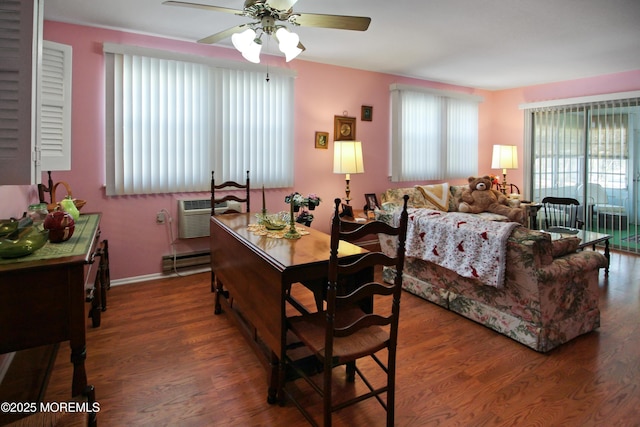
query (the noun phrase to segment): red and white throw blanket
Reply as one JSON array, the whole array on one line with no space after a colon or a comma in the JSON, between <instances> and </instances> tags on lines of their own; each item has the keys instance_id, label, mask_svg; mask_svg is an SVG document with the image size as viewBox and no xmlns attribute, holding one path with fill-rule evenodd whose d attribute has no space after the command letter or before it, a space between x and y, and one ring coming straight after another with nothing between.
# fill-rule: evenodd
<instances>
[{"instance_id":1,"label":"red and white throw blanket","mask_svg":"<svg viewBox=\"0 0 640 427\"><path fill-rule=\"evenodd\" d=\"M409 219L406 244L406 256L418 258L429 261L451 270L462 276L478 280L487 285L497 287L503 287L506 264L506 242L511 233L519 224L514 222L497 222L479 218L473 215L455 212L444 212L422 208L409 210ZM394 214L394 224L399 222L399 211Z\"/></svg>"}]
</instances>

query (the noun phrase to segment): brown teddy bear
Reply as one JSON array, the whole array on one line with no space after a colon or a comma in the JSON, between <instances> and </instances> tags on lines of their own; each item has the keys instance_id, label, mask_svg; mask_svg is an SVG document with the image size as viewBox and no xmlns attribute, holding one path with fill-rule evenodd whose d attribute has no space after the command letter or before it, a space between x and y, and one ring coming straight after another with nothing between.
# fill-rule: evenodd
<instances>
[{"instance_id":1,"label":"brown teddy bear","mask_svg":"<svg viewBox=\"0 0 640 427\"><path fill-rule=\"evenodd\" d=\"M468 177L469 187L462 192L461 199L458 209L461 212L473 213L490 212L502 215L508 217L511 221L518 222L522 224L524 220L524 210L520 208L513 208L508 205L508 200L506 196L500 192L492 188L492 182L489 176L481 177Z\"/></svg>"}]
</instances>

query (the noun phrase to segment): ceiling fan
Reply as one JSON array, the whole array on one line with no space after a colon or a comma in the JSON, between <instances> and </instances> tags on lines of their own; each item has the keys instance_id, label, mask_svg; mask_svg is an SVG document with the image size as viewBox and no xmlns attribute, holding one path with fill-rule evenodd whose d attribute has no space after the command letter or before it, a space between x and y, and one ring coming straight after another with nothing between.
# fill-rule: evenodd
<instances>
[{"instance_id":1,"label":"ceiling fan","mask_svg":"<svg viewBox=\"0 0 640 427\"><path fill-rule=\"evenodd\" d=\"M198 40L199 43L213 44L231 36L233 44L243 55L248 61L259 63L259 55L262 43L261 38L264 33L270 36L274 35L278 40L280 49L285 55L287 63L305 50L297 34L288 31L285 25L278 22L286 23L295 26L299 26L366 31L372 18L366 17L321 14L295 13L292 8L298 0L245 0L243 9L241 10L177 0L167 0L162 3L167 5L187 7L233 14L250 18L256 21L238 25Z\"/></svg>"}]
</instances>

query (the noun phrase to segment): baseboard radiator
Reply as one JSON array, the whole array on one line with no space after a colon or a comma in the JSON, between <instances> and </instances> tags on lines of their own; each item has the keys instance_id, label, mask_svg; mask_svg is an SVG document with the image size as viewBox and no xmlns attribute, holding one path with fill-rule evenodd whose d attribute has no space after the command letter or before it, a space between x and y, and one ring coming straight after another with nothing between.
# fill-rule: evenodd
<instances>
[{"instance_id":1,"label":"baseboard radiator","mask_svg":"<svg viewBox=\"0 0 640 427\"><path fill-rule=\"evenodd\" d=\"M175 258L175 267L174 264L174 257L171 255L166 255L162 257L162 271L166 273L176 270L185 269L189 269L201 267L210 266L210 250L205 250L203 251L197 251L186 253L177 254Z\"/></svg>"}]
</instances>

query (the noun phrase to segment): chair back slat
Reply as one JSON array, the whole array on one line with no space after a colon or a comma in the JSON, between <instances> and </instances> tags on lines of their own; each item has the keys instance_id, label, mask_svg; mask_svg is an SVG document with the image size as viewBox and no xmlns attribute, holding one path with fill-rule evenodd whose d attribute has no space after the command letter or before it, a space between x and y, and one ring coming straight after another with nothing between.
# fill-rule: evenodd
<instances>
[{"instance_id":1,"label":"chair back slat","mask_svg":"<svg viewBox=\"0 0 640 427\"><path fill-rule=\"evenodd\" d=\"M390 266L394 265L398 262L395 257L391 257L379 252L369 252L356 261L348 264L338 264L338 275L348 275L354 273L363 269L363 268L377 266L375 265Z\"/></svg>"},{"instance_id":2,"label":"chair back slat","mask_svg":"<svg viewBox=\"0 0 640 427\"><path fill-rule=\"evenodd\" d=\"M383 284L376 282L372 282L363 284L347 295L341 296L336 296L337 301L337 305L353 304L366 298L369 298L375 295L389 295L393 294L394 286Z\"/></svg>"}]
</instances>

